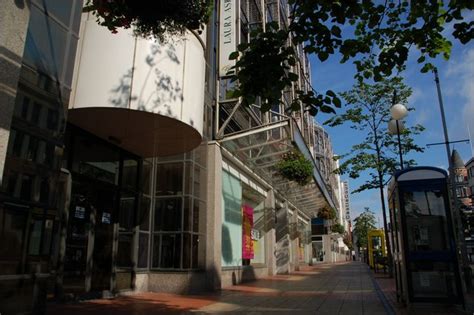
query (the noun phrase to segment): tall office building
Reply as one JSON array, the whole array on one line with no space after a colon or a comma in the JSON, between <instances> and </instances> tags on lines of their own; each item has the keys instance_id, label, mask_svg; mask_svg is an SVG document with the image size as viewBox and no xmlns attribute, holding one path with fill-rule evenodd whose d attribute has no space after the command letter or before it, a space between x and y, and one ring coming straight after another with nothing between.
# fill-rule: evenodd
<instances>
[{"instance_id":1,"label":"tall office building","mask_svg":"<svg viewBox=\"0 0 474 315\"><path fill-rule=\"evenodd\" d=\"M264 114L260 113L258 102L249 107L240 106L240 100L229 97L232 86L226 70L233 63L226 58L240 43L249 41L251 29L275 20L281 28L287 28L289 7L286 1L233 0L225 9L217 0L208 26L201 34L188 30L183 37L165 44L133 36L132 31L123 29L114 34L96 23L96 18L89 13L82 13L83 2L79 0L61 1L46 0L18 1L1 0L0 62L0 99L2 104L0 116L0 313L28 312L43 305L47 294L56 298L106 295L126 291L160 291L184 293L213 289L258 277L289 272L312 260L310 221L325 204L336 209L339 201L328 176L324 175L313 150L316 142L313 118L303 111L287 116L285 109L295 96L295 89L309 89L310 67L301 47L296 47L299 59L294 71L301 77L294 87L285 91L281 105ZM282 155L296 146L314 165L312 181L304 187L278 176L276 166Z\"/></svg>"}]
</instances>

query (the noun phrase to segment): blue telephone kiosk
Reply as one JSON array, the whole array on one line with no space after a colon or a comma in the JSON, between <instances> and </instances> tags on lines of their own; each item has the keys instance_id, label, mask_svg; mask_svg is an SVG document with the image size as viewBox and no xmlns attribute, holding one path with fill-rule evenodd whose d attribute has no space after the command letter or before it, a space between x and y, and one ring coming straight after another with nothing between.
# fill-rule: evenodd
<instances>
[{"instance_id":1,"label":"blue telephone kiosk","mask_svg":"<svg viewBox=\"0 0 474 315\"><path fill-rule=\"evenodd\" d=\"M390 181L388 191L391 226L390 235L393 255L398 299L407 304L422 303L463 304L463 295L454 232L453 221L448 192L448 174L442 169L431 167L414 167L397 172Z\"/></svg>"}]
</instances>

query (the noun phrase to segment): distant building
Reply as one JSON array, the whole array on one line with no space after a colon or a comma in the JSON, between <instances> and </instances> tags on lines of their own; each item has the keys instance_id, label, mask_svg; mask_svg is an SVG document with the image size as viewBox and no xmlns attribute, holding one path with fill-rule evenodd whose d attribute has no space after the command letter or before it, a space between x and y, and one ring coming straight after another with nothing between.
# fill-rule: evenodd
<instances>
[{"instance_id":1,"label":"distant building","mask_svg":"<svg viewBox=\"0 0 474 315\"><path fill-rule=\"evenodd\" d=\"M469 186L468 179L468 171L460 155L457 150L453 150L451 157L453 170L452 174L454 175L456 192L456 198L460 201L461 205L468 207L472 206L471 190Z\"/></svg>"},{"instance_id":2,"label":"distant building","mask_svg":"<svg viewBox=\"0 0 474 315\"><path fill-rule=\"evenodd\" d=\"M471 261L474 259L474 215L472 197L472 184L474 181L472 177L474 168L473 158L465 165L458 151L454 149L451 156L452 168L452 175L454 178L456 197L458 200L461 211L463 229L468 255ZM467 165L471 165L469 172ZM469 174L471 174L471 178L469 180ZM471 183L471 186L468 184Z\"/></svg>"},{"instance_id":3,"label":"distant building","mask_svg":"<svg viewBox=\"0 0 474 315\"><path fill-rule=\"evenodd\" d=\"M470 195L471 203L474 204L474 157L472 157L465 165L465 167L467 171L467 183Z\"/></svg>"}]
</instances>

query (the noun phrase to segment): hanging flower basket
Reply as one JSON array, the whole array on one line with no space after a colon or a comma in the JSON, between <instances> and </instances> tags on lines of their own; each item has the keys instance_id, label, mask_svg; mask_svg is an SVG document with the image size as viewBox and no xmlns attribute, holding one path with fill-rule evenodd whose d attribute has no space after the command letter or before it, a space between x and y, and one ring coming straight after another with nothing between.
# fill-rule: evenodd
<instances>
[{"instance_id":1,"label":"hanging flower basket","mask_svg":"<svg viewBox=\"0 0 474 315\"><path fill-rule=\"evenodd\" d=\"M212 0L165 0L151 1L129 0L88 0L83 10L85 12L92 12L97 18L97 22L101 25L105 26L113 33L117 33L117 28L129 28L133 26L135 33L139 36L146 37L154 37L162 41L168 36L183 35L186 29L195 30L199 30L208 22L212 9Z\"/></svg>"},{"instance_id":2,"label":"hanging flower basket","mask_svg":"<svg viewBox=\"0 0 474 315\"><path fill-rule=\"evenodd\" d=\"M283 177L289 180L294 181L303 186L310 182L313 174L313 166L311 162L304 157L302 153L296 150L293 150L286 153L282 156L282 160L276 166L279 174Z\"/></svg>"}]
</instances>

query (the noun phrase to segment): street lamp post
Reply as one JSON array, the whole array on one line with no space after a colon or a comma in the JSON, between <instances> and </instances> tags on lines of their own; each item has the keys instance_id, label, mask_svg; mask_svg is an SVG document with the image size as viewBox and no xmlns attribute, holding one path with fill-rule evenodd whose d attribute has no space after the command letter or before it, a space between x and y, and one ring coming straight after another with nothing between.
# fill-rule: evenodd
<instances>
[{"instance_id":1,"label":"street lamp post","mask_svg":"<svg viewBox=\"0 0 474 315\"><path fill-rule=\"evenodd\" d=\"M400 162L400 167L402 170L404 165L402 152L401 139L400 132L404 130L404 125L402 119L406 117L408 112L407 108L401 104L395 104L390 108L391 118L388 124L388 129L390 134L396 134L398 139L399 156ZM396 94L394 92L394 99L393 103L395 103Z\"/></svg>"}]
</instances>

